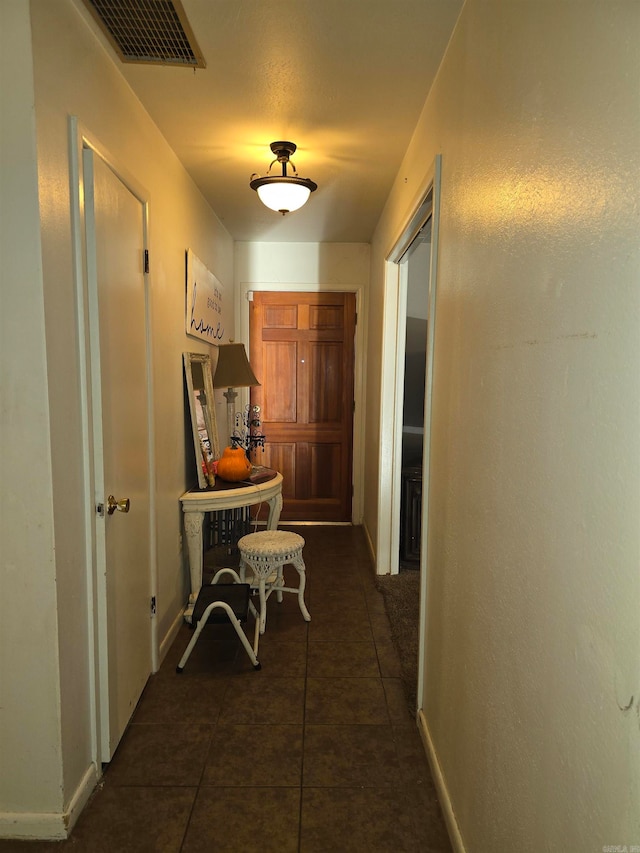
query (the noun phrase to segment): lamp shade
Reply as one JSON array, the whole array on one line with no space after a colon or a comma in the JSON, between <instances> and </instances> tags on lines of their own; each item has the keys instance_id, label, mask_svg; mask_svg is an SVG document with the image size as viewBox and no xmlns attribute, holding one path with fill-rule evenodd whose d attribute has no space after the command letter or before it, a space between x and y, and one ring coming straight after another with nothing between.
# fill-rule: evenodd
<instances>
[{"instance_id":1,"label":"lamp shade","mask_svg":"<svg viewBox=\"0 0 640 853\"><path fill-rule=\"evenodd\" d=\"M246 387L260 386L260 382L256 378L247 357L243 342L219 345L218 350L218 360L213 380L214 387L219 388Z\"/></svg>"}]
</instances>

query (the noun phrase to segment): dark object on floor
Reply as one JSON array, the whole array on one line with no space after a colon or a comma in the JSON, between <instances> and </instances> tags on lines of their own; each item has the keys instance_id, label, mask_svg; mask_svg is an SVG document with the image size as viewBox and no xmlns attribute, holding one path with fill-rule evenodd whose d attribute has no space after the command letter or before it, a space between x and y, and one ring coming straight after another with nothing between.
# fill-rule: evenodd
<instances>
[{"instance_id":1,"label":"dark object on floor","mask_svg":"<svg viewBox=\"0 0 640 853\"><path fill-rule=\"evenodd\" d=\"M412 712L416 710L416 699L418 647L420 572L408 571L393 575L376 576L376 585L384 597L385 607L391 626L392 637L401 662L403 686Z\"/></svg>"},{"instance_id":2,"label":"dark object on floor","mask_svg":"<svg viewBox=\"0 0 640 853\"><path fill-rule=\"evenodd\" d=\"M237 576L232 570L224 569L217 573L211 584L202 586L198 595L193 611L192 622L196 627L193 635L176 669L177 674L181 674L196 643L204 627L208 624L232 624L255 669L259 670L261 666L256 656L258 637L257 613L250 603L250 585L245 583L216 583L218 576L224 573L229 573ZM252 648L241 626L247 619L250 605L256 621L256 629L254 643L254 648Z\"/></svg>"}]
</instances>

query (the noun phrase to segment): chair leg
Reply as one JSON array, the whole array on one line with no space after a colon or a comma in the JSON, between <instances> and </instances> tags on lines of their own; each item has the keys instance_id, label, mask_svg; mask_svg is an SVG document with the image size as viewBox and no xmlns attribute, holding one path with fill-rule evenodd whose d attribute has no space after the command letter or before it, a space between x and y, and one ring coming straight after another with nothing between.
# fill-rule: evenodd
<instances>
[{"instance_id":1,"label":"chair leg","mask_svg":"<svg viewBox=\"0 0 640 853\"><path fill-rule=\"evenodd\" d=\"M277 593L277 600L280 604L283 600L284 575L283 573L284 569L284 564L280 564L277 569L277 575L275 585Z\"/></svg>"},{"instance_id":2,"label":"chair leg","mask_svg":"<svg viewBox=\"0 0 640 853\"><path fill-rule=\"evenodd\" d=\"M239 567L238 569L240 581L245 584L246 570L247 566L244 560L241 558L239 563Z\"/></svg>"},{"instance_id":3,"label":"chair leg","mask_svg":"<svg viewBox=\"0 0 640 853\"><path fill-rule=\"evenodd\" d=\"M256 657L258 653L259 640L260 634L260 615L251 601L250 600L249 607L251 612L254 617L254 639L253 650Z\"/></svg>"},{"instance_id":4,"label":"chair leg","mask_svg":"<svg viewBox=\"0 0 640 853\"><path fill-rule=\"evenodd\" d=\"M299 607L305 621L311 621L311 617L306 606L304 599L304 594L306 583L306 574L305 565L301 557L295 559L292 561L294 566L298 572L299 576L298 599Z\"/></svg>"},{"instance_id":5,"label":"chair leg","mask_svg":"<svg viewBox=\"0 0 640 853\"><path fill-rule=\"evenodd\" d=\"M266 581L264 577L260 577L259 584L260 615L260 634L264 634L266 627L266 615L267 615L265 587Z\"/></svg>"}]
</instances>

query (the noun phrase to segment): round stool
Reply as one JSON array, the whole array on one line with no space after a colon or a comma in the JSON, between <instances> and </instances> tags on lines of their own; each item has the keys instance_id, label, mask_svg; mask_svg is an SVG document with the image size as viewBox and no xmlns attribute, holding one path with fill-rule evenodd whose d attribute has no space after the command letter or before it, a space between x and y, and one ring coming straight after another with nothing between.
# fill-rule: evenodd
<instances>
[{"instance_id":1,"label":"round stool","mask_svg":"<svg viewBox=\"0 0 640 853\"><path fill-rule=\"evenodd\" d=\"M299 607L305 621L310 621L311 617L304 602L305 576L305 566L302 556L302 552L305 542L302 536L292 532L276 530L267 530L246 535L239 539L238 544L240 555L239 574L244 583L247 567L253 571L253 578L248 580L252 587L258 589L260 601L260 634L264 633L266 625L266 602L273 592L277 593L278 600L282 601L282 592L297 593ZM297 588L284 586L283 568L285 564L292 564L299 574L299 584Z\"/></svg>"}]
</instances>

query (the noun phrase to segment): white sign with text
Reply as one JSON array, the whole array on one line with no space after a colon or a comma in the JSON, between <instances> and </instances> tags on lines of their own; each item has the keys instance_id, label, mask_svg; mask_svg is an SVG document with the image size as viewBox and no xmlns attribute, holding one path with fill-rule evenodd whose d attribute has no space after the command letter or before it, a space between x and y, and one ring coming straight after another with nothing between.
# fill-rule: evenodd
<instances>
[{"instance_id":1,"label":"white sign with text","mask_svg":"<svg viewBox=\"0 0 640 853\"><path fill-rule=\"evenodd\" d=\"M220 282L189 249L187 253L187 280L185 328L187 334L214 344L222 340L224 333L222 314L223 306L223 286Z\"/></svg>"}]
</instances>

